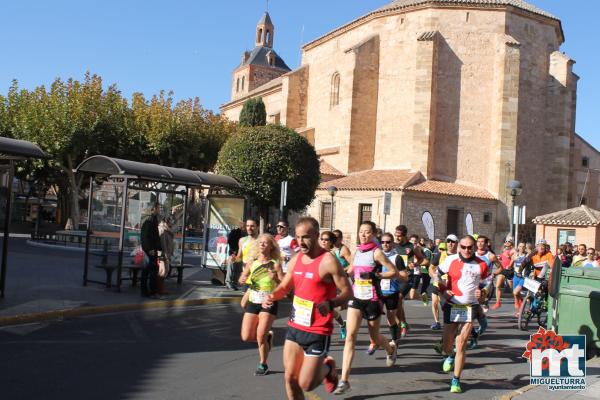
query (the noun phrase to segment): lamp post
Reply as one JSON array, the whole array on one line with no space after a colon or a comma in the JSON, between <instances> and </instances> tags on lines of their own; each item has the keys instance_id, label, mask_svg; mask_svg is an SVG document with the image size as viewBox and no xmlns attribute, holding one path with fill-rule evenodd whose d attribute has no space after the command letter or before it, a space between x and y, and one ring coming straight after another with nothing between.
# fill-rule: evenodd
<instances>
[{"instance_id":1,"label":"lamp post","mask_svg":"<svg viewBox=\"0 0 600 400\"><path fill-rule=\"evenodd\" d=\"M334 208L334 198L338 190L336 186L329 186L327 190L329 194L331 197L331 208L330 227L330 231L333 231Z\"/></svg>"},{"instance_id":2,"label":"lamp post","mask_svg":"<svg viewBox=\"0 0 600 400\"><path fill-rule=\"evenodd\" d=\"M509 215L510 226L510 230L511 236L515 236L517 232L516 227L513 234L513 225L515 225L514 216L515 201L515 197L521 195L523 190L521 182L516 180L510 180L507 184L507 189L509 190L511 198L511 205ZM518 217L517 220L518 222Z\"/></svg>"}]
</instances>

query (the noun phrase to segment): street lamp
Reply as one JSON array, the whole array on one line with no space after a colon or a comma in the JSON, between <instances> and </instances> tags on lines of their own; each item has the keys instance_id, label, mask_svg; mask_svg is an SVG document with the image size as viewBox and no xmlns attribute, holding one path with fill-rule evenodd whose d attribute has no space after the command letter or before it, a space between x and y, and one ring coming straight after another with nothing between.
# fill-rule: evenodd
<instances>
[{"instance_id":1,"label":"street lamp","mask_svg":"<svg viewBox=\"0 0 600 400\"><path fill-rule=\"evenodd\" d=\"M521 182L516 180L510 180L507 184L507 189L509 190L511 198L511 204L509 216L511 236L515 237L516 231L513 234L514 217L515 197L521 195L523 190Z\"/></svg>"},{"instance_id":2,"label":"street lamp","mask_svg":"<svg viewBox=\"0 0 600 400\"><path fill-rule=\"evenodd\" d=\"M329 194L331 197L331 207L330 226L330 231L333 231L333 227L334 207L334 197L338 191L337 187L333 186L329 186L327 190Z\"/></svg>"}]
</instances>

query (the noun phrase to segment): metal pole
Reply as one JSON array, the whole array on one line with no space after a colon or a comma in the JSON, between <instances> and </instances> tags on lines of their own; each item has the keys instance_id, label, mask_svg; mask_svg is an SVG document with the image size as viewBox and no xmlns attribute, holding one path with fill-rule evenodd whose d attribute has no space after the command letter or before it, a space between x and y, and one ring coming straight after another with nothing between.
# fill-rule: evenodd
<instances>
[{"instance_id":1,"label":"metal pole","mask_svg":"<svg viewBox=\"0 0 600 400\"><path fill-rule=\"evenodd\" d=\"M124 245L125 225L125 221L127 212L128 196L128 178L125 178L123 188L123 192L122 209L120 229L119 245L119 249L117 269L117 291L120 292L122 279L121 278L122 272L123 250Z\"/></svg>"},{"instance_id":2,"label":"metal pole","mask_svg":"<svg viewBox=\"0 0 600 400\"><path fill-rule=\"evenodd\" d=\"M87 285L88 279L87 280L88 275L89 261L88 262L89 255L89 251L91 231L92 215L93 211L92 206L93 208L93 176L90 176L89 190L88 207L88 213L86 233L86 240L84 262L83 287Z\"/></svg>"},{"instance_id":3,"label":"metal pole","mask_svg":"<svg viewBox=\"0 0 600 400\"><path fill-rule=\"evenodd\" d=\"M510 236L514 237L513 229L513 225L514 221L513 222L514 210L515 196L513 195L511 195L511 202L509 214L509 226Z\"/></svg>"},{"instance_id":4,"label":"metal pole","mask_svg":"<svg viewBox=\"0 0 600 400\"><path fill-rule=\"evenodd\" d=\"M518 230L520 217L520 208L519 206L515 206L514 208L516 212L515 227L515 231L514 240L515 246L517 246L519 242L518 240L519 232ZM513 214L513 218L514 220L514 216Z\"/></svg>"},{"instance_id":5,"label":"metal pole","mask_svg":"<svg viewBox=\"0 0 600 400\"><path fill-rule=\"evenodd\" d=\"M334 196L335 195L331 194L331 209L330 226L330 231L333 231L333 227L334 211Z\"/></svg>"},{"instance_id":6,"label":"metal pole","mask_svg":"<svg viewBox=\"0 0 600 400\"><path fill-rule=\"evenodd\" d=\"M184 257L185 245L186 233L187 217L187 213L188 191L188 187L186 187L184 196L183 201L184 199L183 210L183 216L182 237L181 249L180 266L182 266L183 268L184 262Z\"/></svg>"},{"instance_id":7,"label":"metal pole","mask_svg":"<svg viewBox=\"0 0 600 400\"><path fill-rule=\"evenodd\" d=\"M8 248L9 232L11 213L11 205L12 189L14 169L14 165L11 159L9 168L7 186L8 186L7 195L5 217L3 246L1 271L0 272L0 297L4 299L5 293L6 272L7 266L7 254Z\"/></svg>"}]
</instances>

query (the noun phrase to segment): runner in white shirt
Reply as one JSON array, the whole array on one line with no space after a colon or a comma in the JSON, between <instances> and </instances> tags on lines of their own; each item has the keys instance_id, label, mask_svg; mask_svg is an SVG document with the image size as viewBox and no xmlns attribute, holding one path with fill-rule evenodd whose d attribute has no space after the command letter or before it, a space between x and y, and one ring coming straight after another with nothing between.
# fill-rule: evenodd
<instances>
[{"instance_id":1,"label":"runner in white shirt","mask_svg":"<svg viewBox=\"0 0 600 400\"><path fill-rule=\"evenodd\" d=\"M446 300L442 308L444 313L443 344L444 352L448 355L443 364L444 373L454 370L454 374L451 384L450 391L454 393L461 393L460 378L464 365L466 356L466 348L473 325L473 321L479 318L483 313L480 303L485 298L485 294L490 288L479 289L480 283L486 279L490 272L487 263L483 260L475 256L475 239L471 236L464 236L459 243L459 251L457 255L448 256L438 268L438 274L447 274L447 283L443 286L440 282L440 291ZM456 355L452 354L454 346L456 350Z\"/></svg>"},{"instance_id":2,"label":"runner in white shirt","mask_svg":"<svg viewBox=\"0 0 600 400\"><path fill-rule=\"evenodd\" d=\"M289 227L287 222L282 220L278 222L276 229L277 229L277 234L276 239L281 252L282 260L282 269L284 274L287 273L287 266L293 255L297 253L300 249L298 244L295 238L289 235Z\"/></svg>"}]
</instances>

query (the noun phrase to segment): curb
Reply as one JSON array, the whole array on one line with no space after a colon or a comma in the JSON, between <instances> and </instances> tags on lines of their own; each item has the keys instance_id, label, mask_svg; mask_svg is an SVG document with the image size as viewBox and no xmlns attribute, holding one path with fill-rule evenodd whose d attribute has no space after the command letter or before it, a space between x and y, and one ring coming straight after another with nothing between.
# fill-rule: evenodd
<instances>
[{"instance_id":1,"label":"curb","mask_svg":"<svg viewBox=\"0 0 600 400\"><path fill-rule=\"evenodd\" d=\"M535 388L539 386L536 385L527 385L520 388L502 395L497 399L501 400L510 400Z\"/></svg>"},{"instance_id":2,"label":"curb","mask_svg":"<svg viewBox=\"0 0 600 400\"><path fill-rule=\"evenodd\" d=\"M43 312L0 317L0 326L5 326L52 320L85 316L114 313L118 312L133 311L156 309L162 309L181 308L193 306L225 304L235 304L240 302L241 297L218 297L216 298L211 298L184 300L178 299L174 300L152 301L141 303L120 304L101 306L93 306L71 309L67 309Z\"/></svg>"}]
</instances>

